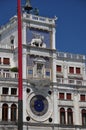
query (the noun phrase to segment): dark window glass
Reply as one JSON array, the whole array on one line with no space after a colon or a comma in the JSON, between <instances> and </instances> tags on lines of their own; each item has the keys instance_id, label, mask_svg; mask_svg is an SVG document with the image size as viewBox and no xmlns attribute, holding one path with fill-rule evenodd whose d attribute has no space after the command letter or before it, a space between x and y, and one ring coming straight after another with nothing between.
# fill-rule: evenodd
<instances>
[{"instance_id":1,"label":"dark window glass","mask_svg":"<svg viewBox=\"0 0 86 130\"><path fill-rule=\"evenodd\" d=\"M3 58L3 64L5 64L9 65L10 63L10 59L8 58Z\"/></svg>"},{"instance_id":2,"label":"dark window glass","mask_svg":"<svg viewBox=\"0 0 86 130\"><path fill-rule=\"evenodd\" d=\"M8 119L8 105L7 104L3 104L2 109L2 119L3 121L7 121Z\"/></svg>"},{"instance_id":3,"label":"dark window glass","mask_svg":"<svg viewBox=\"0 0 86 130\"><path fill-rule=\"evenodd\" d=\"M59 99L64 99L64 93L59 93Z\"/></svg>"},{"instance_id":4,"label":"dark window glass","mask_svg":"<svg viewBox=\"0 0 86 130\"><path fill-rule=\"evenodd\" d=\"M11 88L11 95L16 95L17 93L17 88Z\"/></svg>"},{"instance_id":5,"label":"dark window glass","mask_svg":"<svg viewBox=\"0 0 86 130\"><path fill-rule=\"evenodd\" d=\"M67 93L66 96L66 98L67 100L71 100L71 93Z\"/></svg>"},{"instance_id":6,"label":"dark window glass","mask_svg":"<svg viewBox=\"0 0 86 130\"><path fill-rule=\"evenodd\" d=\"M76 68L76 74L80 74L80 68Z\"/></svg>"},{"instance_id":7,"label":"dark window glass","mask_svg":"<svg viewBox=\"0 0 86 130\"><path fill-rule=\"evenodd\" d=\"M73 109L69 108L67 110L67 118L68 124L73 124L73 115L72 110Z\"/></svg>"},{"instance_id":8,"label":"dark window glass","mask_svg":"<svg viewBox=\"0 0 86 130\"><path fill-rule=\"evenodd\" d=\"M85 101L85 95L80 95L80 101Z\"/></svg>"},{"instance_id":9,"label":"dark window glass","mask_svg":"<svg viewBox=\"0 0 86 130\"><path fill-rule=\"evenodd\" d=\"M17 108L18 107L14 104L12 104L11 107L11 121L16 121Z\"/></svg>"},{"instance_id":10,"label":"dark window glass","mask_svg":"<svg viewBox=\"0 0 86 130\"><path fill-rule=\"evenodd\" d=\"M74 67L69 67L69 73L74 73Z\"/></svg>"},{"instance_id":11,"label":"dark window glass","mask_svg":"<svg viewBox=\"0 0 86 130\"><path fill-rule=\"evenodd\" d=\"M82 125L86 125L86 110L84 108L82 111Z\"/></svg>"},{"instance_id":12,"label":"dark window glass","mask_svg":"<svg viewBox=\"0 0 86 130\"><path fill-rule=\"evenodd\" d=\"M61 124L65 124L65 110L66 109L62 108L60 110L60 122Z\"/></svg>"},{"instance_id":13,"label":"dark window glass","mask_svg":"<svg viewBox=\"0 0 86 130\"><path fill-rule=\"evenodd\" d=\"M59 72L63 71L62 70L62 67L59 65L56 66L56 71Z\"/></svg>"},{"instance_id":14,"label":"dark window glass","mask_svg":"<svg viewBox=\"0 0 86 130\"><path fill-rule=\"evenodd\" d=\"M6 88L2 88L2 94L8 94L8 90L10 89Z\"/></svg>"}]
</instances>

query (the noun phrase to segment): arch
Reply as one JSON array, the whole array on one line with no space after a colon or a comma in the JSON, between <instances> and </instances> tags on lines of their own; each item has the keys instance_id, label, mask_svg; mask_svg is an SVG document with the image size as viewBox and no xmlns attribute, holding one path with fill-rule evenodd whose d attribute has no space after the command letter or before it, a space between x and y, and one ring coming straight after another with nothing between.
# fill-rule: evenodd
<instances>
[{"instance_id":1,"label":"arch","mask_svg":"<svg viewBox=\"0 0 86 130\"><path fill-rule=\"evenodd\" d=\"M8 104L3 104L2 107L2 121L8 121Z\"/></svg>"},{"instance_id":2,"label":"arch","mask_svg":"<svg viewBox=\"0 0 86 130\"><path fill-rule=\"evenodd\" d=\"M65 124L65 109L64 108L60 108L60 122L61 124Z\"/></svg>"},{"instance_id":3,"label":"arch","mask_svg":"<svg viewBox=\"0 0 86 130\"><path fill-rule=\"evenodd\" d=\"M68 108L67 111L67 120L68 124L73 124L73 113L71 108Z\"/></svg>"},{"instance_id":4,"label":"arch","mask_svg":"<svg viewBox=\"0 0 86 130\"><path fill-rule=\"evenodd\" d=\"M83 108L81 112L82 118L82 125L86 125L86 110L84 109Z\"/></svg>"},{"instance_id":5,"label":"arch","mask_svg":"<svg viewBox=\"0 0 86 130\"><path fill-rule=\"evenodd\" d=\"M12 104L11 107L11 121L16 121L17 109L17 108L16 104Z\"/></svg>"}]
</instances>

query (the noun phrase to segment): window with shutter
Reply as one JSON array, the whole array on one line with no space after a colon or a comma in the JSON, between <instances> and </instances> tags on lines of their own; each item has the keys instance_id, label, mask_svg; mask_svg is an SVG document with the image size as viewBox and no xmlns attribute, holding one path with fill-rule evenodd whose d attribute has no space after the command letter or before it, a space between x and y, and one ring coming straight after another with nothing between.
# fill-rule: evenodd
<instances>
[{"instance_id":1,"label":"window with shutter","mask_svg":"<svg viewBox=\"0 0 86 130\"><path fill-rule=\"evenodd\" d=\"M76 74L80 74L80 68L76 68Z\"/></svg>"},{"instance_id":2,"label":"window with shutter","mask_svg":"<svg viewBox=\"0 0 86 130\"><path fill-rule=\"evenodd\" d=\"M69 73L74 73L74 67L69 67Z\"/></svg>"},{"instance_id":3,"label":"window with shutter","mask_svg":"<svg viewBox=\"0 0 86 130\"><path fill-rule=\"evenodd\" d=\"M85 95L80 95L80 101L85 101Z\"/></svg>"},{"instance_id":4,"label":"window with shutter","mask_svg":"<svg viewBox=\"0 0 86 130\"><path fill-rule=\"evenodd\" d=\"M56 66L56 71L59 72L63 71L62 70L62 67L59 65Z\"/></svg>"},{"instance_id":5,"label":"window with shutter","mask_svg":"<svg viewBox=\"0 0 86 130\"><path fill-rule=\"evenodd\" d=\"M64 99L64 93L59 93L59 99Z\"/></svg>"},{"instance_id":6,"label":"window with shutter","mask_svg":"<svg viewBox=\"0 0 86 130\"><path fill-rule=\"evenodd\" d=\"M3 64L5 64L9 65L10 63L10 59L8 58L3 58Z\"/></svg>"},{"instance_id":7,"label":"window with shutter","mask_svg":"<svg viewBox=\"0 0 86 130\"><path fill-rule=\"evenodd\" d=\"M67 100L71 100L71 93L67 93L66 96L66 98Z\"/></svg>"}]
</instances>

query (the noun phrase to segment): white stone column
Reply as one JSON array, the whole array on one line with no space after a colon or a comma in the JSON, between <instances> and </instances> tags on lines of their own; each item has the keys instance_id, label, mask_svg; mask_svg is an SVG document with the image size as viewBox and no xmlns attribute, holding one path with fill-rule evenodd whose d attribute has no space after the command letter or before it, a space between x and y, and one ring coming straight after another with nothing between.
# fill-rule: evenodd
<instances>
[{"instance_id":1,"label":"white stone column","mask_svg":"<svg viewBox=\"0 0 86 130\"><path fill-rule=\"evenodd\" d=\"M23 23L22 28L23 26L22 31L22 44L26 44L26 23Z\"/></svg>"},{"instance_id":2,"label":"white stone column","mask_svg":"<svg viewBox=\"0 0 86 130\"><path fill-rule=\"evenodd\" d=\"M82 69L83 79L83 85L86 85L86 70L84 65Z\"/></svg>"},{"instance_id":3,"label":"white stone column","mask_svg":"<svg viewBox=\"0 0 86 130\"><path fill-rule=\"evenodd\" d=\"M26 49L23 48L22 55L23 59L22 57L23 61L22 59L22 70L23 68L22 72L23 76L22 75L23 79L26 79L27 77L27 64L26 59L27 61Z\"/></svg>"},{"instance_id":4,"label":"white stone column","mask_svg":"<svg viewBox=\"0 0 86 130\"><path fill-rule=\"evenodd\" d=\"M2 119L2 105L4 104L0 104L0 122Z\"/></svg>"},{"instance_id":5,"label":"white stone column","mask_svg":"<svg viewBox=\"0 0 86 130\"><path fill-rule=\"evenodd\" d=\"M11 119L11 106L12 105L8 104L8 121L12 120Z\"/></svg>"},{"instance_id":6,"label":"white stone column","mask_svg":"<svg viewBox=\"0 0 86 130\"><path fill-rule=\"evenodd\" d=\"M55 37L56 31L56 29L54 27L52 30L52 44L51 42L52 46L52 49L56 49L55 45L56 41Z\"/></svg>"},{"instance_id":7,"label":"white stone column","mask_svg":"<svg viewBox=\"0 0 86 130\"><path fill-rule=\"evenodd\" d=\"M52 82L57 82L56 79L56 54L53 54L52 65L51 69L52 67Z\"/></svg>"},{"instance_id":8,"label":"white stone column","mask_svg":"<svg viewBox=\"0 0 86 130\"><path fill-rule=\"evenodd\" d=\"M7 94L11 95L11 88L9 86L9 93Z\"/></svg>"},{"instance_id":9,"label":"white stone column","mask_svg":"<svg viewBox=\"0 0 86 130\"><path fill-rule=\"evenodd\" d=\"M65 122L67 125L67 108L65 108Z\"/></svg>"},{"instance_id":10,"label":"white stone column","mask_svg":"<svg viewBox=\"0 0 86 130\"><path fill-rule=\"evenodd\" d=\"M26 103L27 105L26 98L26 87L27 89L26 84L23 88L23 121L26 122L26 115L27 117L26 110Z\"/></svg>"},{"instance_id":11,"label":"white stone column","mask_svg":"<svg viewBox=\"0 0 86 130\"><path fill-rule=\"evenodd\" d=\"M74 122L75 124L73 125L80 125L80 114L78 100L79 102L79 96L77 92L75 92L74 95L74 102L73 100L74 104Z\"/></svg>"},{"instance_id":12,"label":"white stone column","mask_svg":"<svg viewBox=\"0 0 86 130\"><path fill-rule=\"evenodd\" d=\"M58 113L59 115L58 110L58 104L57 100L58 102L57 97L57 89L55 87L53 90L53 119L54 123L58 123L59 122L58 117Z\"/></svg>"},{"instance_id":13,"label":"white stone column","mask_svg":"<svg viewBox=\"0 0 86 130\"><path fill-rule=\"evenodd\" d=\"M64 79L64 83L68 83L68 74L67 76L68 72L67 68L68 68L66 63L64 63L63 68Z\"/></svg>"}]
</instances>

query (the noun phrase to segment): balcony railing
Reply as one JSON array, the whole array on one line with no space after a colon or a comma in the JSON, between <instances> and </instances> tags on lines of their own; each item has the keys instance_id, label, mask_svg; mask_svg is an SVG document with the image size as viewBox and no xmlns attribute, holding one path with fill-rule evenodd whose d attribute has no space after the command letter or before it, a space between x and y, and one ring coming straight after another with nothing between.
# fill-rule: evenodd
<instances>
[{"instance_id":1,"label":"balcony railing","mask_svg":"<svg viewBox=\"0 0 86 130\"><path fill-rule=\"evenodd\" d=\"M74 54L61 52L57 52L57 59L65 59L63 58L67 59L77 61L75 60L82 61L82 60L85 61L86 60L86 56L84 55Z\"/></svg>"},{"instance_id":2,"label":"balcony railing","mask_svg":"<svg viewBox=\"0 0 86 130\"><path fill-rule=\"evenodd\" d=\"M74 79L69 79L61 78L57 78L57 83L60 84L65 84L78 85L82 85L82 86L86 85L86 80L82 80Z\"/></svg>"},{"instance_id":3,"label":"balcony railing","mask_svg":"<svg viewBox=\"0 0 86 130\"><path fill-rule=\"evenodd\" d=\"M31 20L39 22L48 24L52 24L55 25L55 22L56 18L48 18L34 15L30 14L24 14L24 16L23 17L28 19Z\"/></svg>"},{"instance_id":4,"label":"balcony railing","mask_svg":"<svg viewBox=\"0 0 86 130\"><path fill-rule=\"evenodd\" d=\"M13 78L17 79L18 77L18 73L16 72L6 72L2 71L4 72L0 72L0 78Z\"/></svg>"}]
</instances>

